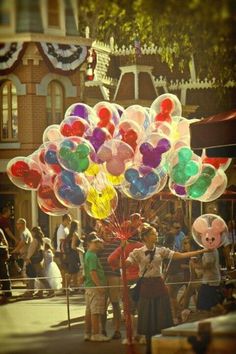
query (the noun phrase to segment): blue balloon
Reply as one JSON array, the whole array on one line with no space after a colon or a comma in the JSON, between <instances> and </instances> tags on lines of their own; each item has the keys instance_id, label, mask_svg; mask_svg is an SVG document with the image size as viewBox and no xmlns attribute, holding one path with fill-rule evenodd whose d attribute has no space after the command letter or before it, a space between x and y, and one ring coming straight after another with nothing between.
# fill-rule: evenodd
<instances>
[{"instance_id":1,"label":"blue balloon","mask_svg":"<svg viewBox=\"0 0 236 354\"><path fill-rule=\"evenodd\" d=\"M45 155L45 162L49 164L57 164L59 163L57 157L56 151L52 150L48 150Z\"/></svg>"},{"instance_id":2,"label":"blue balloon","mask_svg":"<svg viewBox=\"0 0 236 354\"><path fill-rule=\"evenodd\" d=\"M137 179L139 175L137 170L133 168L129 168L131 169L127 169L125 172L125 176L124 174L126 180L131 183L131 182L136 180Z\"/></svg>"},{"instance_id":3,"label":"blue balloon","mask_svg":"<svg viewBox=\"0 0 236 354\"><path fill-rule=\"evenodd\" d=\"M68 148L72 149L76 147L75 143L74 142L69 140L66 140L62 142L60 146L60 148Z\"/></svg>"},{"instance_id":4,"label":"blue balloon","mask_svg":"<svg viewBox=\"0 0 236 354\"><path fill-rule=\"evenodd\" d=\"M69 201L75 205L79 206L83 204L85 202L86 198L85 194L84 193L80 187L79 186L75 186L72 190L73 193L70 196Z\"/></svg>"},{"instance_id":5,"label":"blue balloon","mask_svg":"<svg viewBox=\"0 0 236 354\"><path fill-rule=\"evenodd\" d=\"M63 183L64 184L72 187L75 186L75 176L73 172L67 171L65 170L61 172L61 179Z\"/></svg>"},{"instance_id":6,"label":"blue balloon","mask_svg":"<svg viewBox=\"0 0 236 354\"><path fill-rule=\"evenodd\" d=\"M158 183L159 179L158 175L153 172L151 172L147 174L144 178L144 180L147 186L154 186Z\"/></svg>"}]
</instances>

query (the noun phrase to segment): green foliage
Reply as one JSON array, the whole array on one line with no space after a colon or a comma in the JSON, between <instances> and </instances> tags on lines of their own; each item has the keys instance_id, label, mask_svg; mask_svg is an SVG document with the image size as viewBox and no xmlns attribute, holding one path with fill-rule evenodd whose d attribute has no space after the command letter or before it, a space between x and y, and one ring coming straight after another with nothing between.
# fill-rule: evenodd
<instances>
[{"instance_id":1,"label":"green foliage","mask_svg":"<svg viewBox=\"0 0 236 354\"><path fill-rule=\"evenodd\" d=\"M137 0L96 0L79 0L79 21L81 32L85 26L89 26L91 31L91 37L107 43L112 35L119 46L133 44L136 37L140 38L141 44L148 44L153 43L161 49L160 53L162 61L167 63L170 69L173 69L175 64L182 72L188 65L192 54L194 56L197 72L200 77L216 78L216 85L221 87L230 80L235 80L236 67L235 62L235 26L236 0L230 0Z\"/></svg>"}]
</instances>

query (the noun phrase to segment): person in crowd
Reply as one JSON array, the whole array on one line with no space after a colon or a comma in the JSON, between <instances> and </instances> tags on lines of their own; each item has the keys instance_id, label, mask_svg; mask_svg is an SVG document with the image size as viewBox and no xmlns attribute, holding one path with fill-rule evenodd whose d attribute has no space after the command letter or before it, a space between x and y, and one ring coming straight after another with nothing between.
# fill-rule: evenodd
<instances>
[{"instance_id":1,"label":"person in crowd","mask_svg":"<svg viewBox=\"0 0 236 354\"><path fill-rule=\"evenodd\" d=\"M181 224L178 222L173 222L172 226L174 237L174 250L180 252L182 251L182 242L185 236L185 235L181 229Z\"/></svg>"},{"instance_id":2,"label":"person in crowd","mask_svg":"<svg viewBox=\"0 0 236 354\"><path fill-rule=\"evenodd\" d=\"M206 252L207 250L203 249L201 250L182 253L174 251L164 247L156 247L157 238L158 234L155 228L144 222L141 232L141 238L145 245L138 249L132 251L126 261L126 266L128 267L134 264L139 265L139 275L143 277L140 290L140 297L138 307L138 333L146 336L147 346L147 353L151 353L151 338L152 336L160 333L162 329L172 326L173 323L169 296L167 287L165 285L162 276L162 260L165 259L174 259L173 260L193 257Z\"/></svg>"},{"instance_id":3,"label":"person in crowd","mask_svg":"<svg viewBox=\"0 0 236 354\"><path fill-rule=\"evenodd\" d=\"M48 289L48 296L53 296L54 294L53 290L50 290L50 286L47 279L43 279L45 276L43 265L43 257L44 245L43 238L44 240L44 235L40 227L41 226L37 226L32 228L32 235L33 239L29 246L25 260L26 266L26 273L30 280L29 279L30 294L39 297L43 297L43 290L40 290L34 294L35 284L35 278L40 277L40 281L42 284L44 289Z\"/></svg>"},{"instance_id":4,"label":"person in crowd","mask_svg":"<svg viewBox=\"0 0 236 354\"><path fill-rule=\"evenodd\" d=\"M131 237L126 241L122 241L120 246L113 251L108 258L108 262L111 266L111 267L115 269L120 267L122 248L124 249L124 256L126 260L130 253L135 249L143 247L143 243L140 242L139 233L137 233ZM140 343L141 339L137 335L137 326L135 316L137 313L137 308L138 304L132 298L132 297L129 291L129 307L131 315L133 335L133 340L138 339ZM126 270L126 275L129 287L135 284L139 277L139 269L138 265L134 264L129 266ZM127 344L129 339L125 338L123 341L123 344Z\"/></svg>"},{"instance_id":5,"label":"person in crowd","mask_svg":"<svg viewBox=\"0 0 236 354\"><path fill-rule=\"evenodd\" d=\"M155 209L150 209L149 211L148 209L148 214L146 220L149 224L157 229L158 229L160 221L158 215L157 217L157 213Z\"/></svg>"},{"instance_id":6,"label":"person in crowd","mask_svg":"<svg viewBox=\"0 0 236 354\"><path fill-rule=\"evenodd\" d=\"M66 237L63 243L63 251L65 256L64 260L68 285L72 285L73 287L77 287L78 285L78 279L80 266L79 247L80 242L78 234L78 229L79 223L75 220L71 222L70 226L69 233Z\"/></svg>"},{"instance_id":7,"label":"person in crowd","mask_svg":"<svg viewBox=\"0 0 236 354\"><path fill-rule=\"evenodd\" d=\"M217 308L223 311L223 306L221 305L223 301L223 295L221 291L220 285L221 279L220 267L219 258L219 253L217 249L213 249L210 253L205 253L202 257L202 266L203 270L202 283L200 287L198 292L197 303L197 309L199 310L208 311L212 309Z\"/></svg>"},{"instance_id":8,"label":"person in crowd","mask_svg":"<svg viewBox=\"0 0 236 354\"><path fill-rule=\"evenodd\" d=\"M166 274L166 282L168 285L169 293L172 307L173 319L174 324L178 324L180 322L179 318L180 310L181 310L179 301L178 300L178 295L181 288L186 285L189 280L190 276L189 271L189 261L186 257L185 259L170 260L167 265ZM185 237L182 242L182 247L181 245L182 252L191 252L191 241L189 237Z\"/></svg>"},{"instance_id":9,"label":"person in crowd","mask_svg":"<svg viewBox=\"0 0 236 354\"><path fill-rule=\"evenodd\" d=\"M111 253L119 246L119 241L115 239L110 229L108 221L104 220L102 222L101 234L99 234L103 240L103 246L101 250L98 254L99 259L104 270L106 281L106 286L108 286L106 293L106 303L108 308L108 300L112 303L113 314L114 332L111 339L120 339L121 337L120 327L121 323L121 312L120 305L121 293L120 288L121 282L119 269L113 270L108 262L108 258ZM107 336L106 331L107 310L101 318L102 329L102 333Z\"/></svg>"},{"instance_id":10,"label":"person in crowd","mask_svg":"<svg viewBox=\"0 0 236 354\"><path fill-rule=\"evenodd\" d=\"M84 340L86 341L103 342L111 339L100 332L100 323L101 315L104 315L106 306L105 305L105 292L104 288L106 281L104 271L97 255L98 252L101 248L102 239L98 238L96 232L92 232L86 237L87 250L85 254L84 264L85 276L85 288L86 286L85 295L86 308L85 313L85 331Z\"/></svg>"},{"instance_id":11,"label":"person in crowd","mask_svg":"<svg viewBox=\"0 0 236 354\"><path fill-rule=\"evenodd\" d=\"M72 219L70 214L64 214L62 218L62 222L59 226L56 233L56 244L55 261L57 264L61 272L62 278L62 287L65 288L65 272L64 257L64 253L62 252L63 244L64 241L66 237L69 233L69 229Z\"/></svg>"},{"instance_id":12,"label":"person in crowd","mask_svg":"<svg viewBox=\"0 0 236 354\"><path fill-rule=\"evenodd\" d=\"M196 301L199 288L200 288L202 276L203 272L201 262L201 258L199 257L191 257L189 261L190 279L190 280L185 290L183 295L183 299L181 317L182 322L185 322L188 318L191 312L189 308L190 301L193 296L194 298L194 302L196 306Z\"/></svg>"},{"instance_id":13,"label":"person in crowd","mask_svg":"<svg viewBox=\"0 0 236 354\"><path fill-rule=\"evenodd\" d=\"M45 237L43 238L44 248L44 260L43 264L45 277L47 277L50 287L53 291L52 290L51 294L54 295L54 291L57 290L61 289L62 285L62 280L60 271L57 265L54 261L54 256L52 244L50 238Z\"/></svg>"},{"instance_id":14,"label":"person in crowd","mask_svg":"<svg viewBox=\"0 0 236 354\"><path fill-rule=\"evenodd\" d=\"M7 260L8 262L9 256L8 243L6 238L2 229L0 229L0 282L2 287L1 288L3 292L2 296L0 300L0 304L4 304L7 303L8 299L12 296L11 285L10 277L9 276L8 265Z\"/></svg>"},{"instance_id":15,"label":"person in crowd","mask_svg":"<svg viewBox=\"0 0 236 354\"><path fill-rule=\"evenodd\" d=\"M25 260L26 260L29 247L33 239L30 231L27 227L27 224L25 219L23 218L19 218L16 223L16 227L20 235L20 239L18 243L12 252L13 255L19 255L19 257L22 261L23 276L24 278L27 276L26 271L26 264ZM32 292L28 290L22 295L32 297ZM30 289L30 285L28 281L27 284L27 289Z\"/></svg>"},{"instance_id":16,"label":"person in crowd","mask_svg":"<svg viewBox=\"0 0 236 354\"><path fill-rule=\"evenodd\" d=\"M8 206L2 208L2 212L0 218L0 227L2 230L3 231L8 243L8 247L13 247L17 244L18 240L18 239L13 233L11 227L10 218L11 214L11 210Z\"/></svg>"}]
</instances>

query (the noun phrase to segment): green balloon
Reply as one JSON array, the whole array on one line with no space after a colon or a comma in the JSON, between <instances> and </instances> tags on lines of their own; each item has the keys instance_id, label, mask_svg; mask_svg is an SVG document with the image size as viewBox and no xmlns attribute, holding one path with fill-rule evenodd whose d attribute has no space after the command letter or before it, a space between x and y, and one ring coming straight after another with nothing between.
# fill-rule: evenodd
<instances>
[{"instance_id":1,"label":"green balloon","mask_svg":"<svg viewBox=\"0 0 236 354\"><path fill-rule=\"evenodd\" d=\"M211 179L215 176L216 172L215 169L209 166L205 167L204 167L202 171L202 173L203 173L211 177Z\"/></svg>"},{"instance_id":2,"label":"green balloon","mask_svg":"<svg viewBox=\"0 0 236 354\"><path fill-rule=\"evenodd\" d=\"M192 150L187 147L183 147L183 149L182 147L178 153L179 160L180 164L182 162L186 162L190 160L192 156Z\"/></svg>"},{"instance_id":3,"label":"green balloon","mask_svg":"<svg viewBox=\"0 0 236 354\"><path fill-rule=\"evenodd\" d=\"M83 158L87 157L90 152L90 149L88 145L84 144L80 144L80 146L79 144L76 150L76 154L80 157L78 158Z\"/></svg>"},{"instance_id":4,"label":"green balloon","mask_svg":"<svg viewBox=\"0 0 236 354\"><path fill-rule=\"evenodd\" d=\"M199 170L198 164L194 161L189 161L185 166L183 173L184 173L189 177L193 176L197 174Z\"/></svg>"},{"instance_id":5,"label":"green balloon","mask_svg":"<svg viewBox=\"0 0 236 354\"><path fill-rule=\"evenodd\" d=\"M78 168L77 172L82 172L86 171L89 166L89 160L88 158L84 158L84 159L79 160Z\"/></svg>"},{"instance_id":6,"label":"green balloon","mask_svg":"<svg viewBox=\"0 0 236 354\"><path fill-rule=\"evenodd\" d=\"M172 176L171 176L173 180L176 184L183 185L185 184L187 180L185 174L184 176L183 170L178 168L174 168L172 172Z\"/></svg>"},{"instance_id":7,"label":"green balloon","mask_svg":"<svg viewBox=\"0 0 236 354\"><path fill-rule=\"evenodd\" d=\"M60 157L64 159L65 160L69 159L71 154L71 153L70 149L66 148L67 147L62 147L59 151L59 153Z\"/></svg>"}]
</instances>

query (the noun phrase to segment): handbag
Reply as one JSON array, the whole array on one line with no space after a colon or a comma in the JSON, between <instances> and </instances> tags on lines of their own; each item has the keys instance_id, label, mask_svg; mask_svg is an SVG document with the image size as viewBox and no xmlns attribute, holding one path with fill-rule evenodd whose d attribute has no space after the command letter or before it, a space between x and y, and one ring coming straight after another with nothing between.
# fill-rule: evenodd
<instances>
[{"instance_id":1,"label":"handbag","mask_svg":"<svg viewBox=\"0 0 236 354\"><path fill-rule=\"evenodd\" d=\"M43 251L41 248L40 250L36 251L34 255L30 258L31 263L34 264L40 263L43 259Z\"/></svg>"},{"instance_id":2,"label":"handbag","mask_svg":"<svg viewBox=\"0 0 236 354\"><path fill-rule=\"evenodd\" d=\"M134 302L138 302L140 297L141 284L144 277L148 269L148 267L146 267L141 277L137 280L136 284L133 284L130 288L130 293L131 297ZM153 259L154 258L150 259L150 263L149 263L150 265ZM155 247L154 254L155 254L156 249Z\"/></svg>"}]
</instances>

